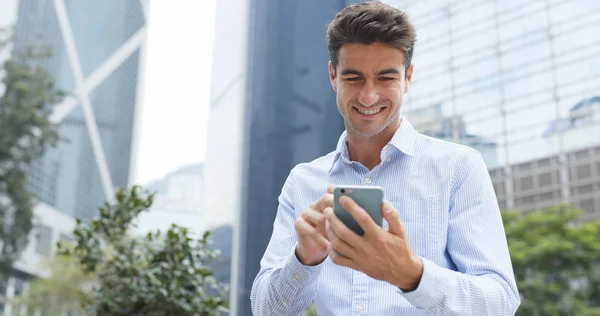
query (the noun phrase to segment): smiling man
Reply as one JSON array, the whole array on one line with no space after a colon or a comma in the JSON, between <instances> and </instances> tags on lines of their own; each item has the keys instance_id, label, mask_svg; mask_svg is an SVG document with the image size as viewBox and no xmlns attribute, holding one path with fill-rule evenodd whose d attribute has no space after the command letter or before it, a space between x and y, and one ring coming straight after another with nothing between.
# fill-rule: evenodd
<instances>
[{"instance_id":1,"label":"smiling man","mask_svg":"<svg viewBox=\"0 0 600 316\"><path fill-rule=\"evenodd\" d=\"M281 193L272 237L261 262L261 269L254 282L251 295L253 315L300 315L313 300L320 315L513 315L520 304L498 204L487 169L480 153L466 146L445 142L421 135L400 114L403 96L409 89L414 67L411 62L416 36L415 29L403 12L378 2L367 2L350 6L338 13L327 29L327 40L330 56L329 71L331 84L337 95L337 107L345 122L346 131L342 134L335 151L314 161L296 166L287 178ZM347 197L339 200L366 232L361 237L346 227L333 213L333 188L335 184L354 185L375 185L384 188L386 200L382 206L383 228L376 225L363 209Z\"/></svg>"}]
</instances>

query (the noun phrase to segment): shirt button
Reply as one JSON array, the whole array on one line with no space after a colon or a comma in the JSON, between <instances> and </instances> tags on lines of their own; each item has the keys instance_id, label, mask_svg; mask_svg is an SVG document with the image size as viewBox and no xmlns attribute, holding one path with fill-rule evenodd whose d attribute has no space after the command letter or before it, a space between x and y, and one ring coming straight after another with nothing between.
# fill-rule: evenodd
<instances>
[{"instance_id":1,"label":"shirt button","mask_svg":"<svg viewBox=\"0 0 600 316\"><path fill-rule=\"evenodd\" d=\"M287 305L287 302L285 300L281 300L281 301L283 305Z\"/></svg>"},{"instance_id":2,"label":"shirt button","mask_svg":"<svg viewBox=\"0 0 600 316\"><path fill-rule=\"evenodd\" d=\"M300 281L302 278L300 274L296 273L294 276L296 280Z\"/></svg>"},{"instance_id":3,"label":"shirt button","mask_svg":"<svg viewBox=\"0 0 600 316\"><path fill-rule=\"evenodd\" d=\"M386 159L386 162L390 162L391 160L390 156L389 158L388 156Z\"/></svg>"},{"instance_id":4,"label":"shirt button","mask_svg":"<svg viewBox=\"0 0 600 316\"><path fill-rule=\"evenodd\" d=\"M364 308L360 305L358 305L355 307L356 311L361 312L363 309Z\"/></svg>"},{"instance_id":5,"label":"shirt button","mask_svg":"<svg viewBox=\"0 0 600 316\"><path fill-rule=\"evenodd\" d=\"M366 178L365 181L367 184L371 184L372 182L371 178Z\"/></svg>"}]
</instances>

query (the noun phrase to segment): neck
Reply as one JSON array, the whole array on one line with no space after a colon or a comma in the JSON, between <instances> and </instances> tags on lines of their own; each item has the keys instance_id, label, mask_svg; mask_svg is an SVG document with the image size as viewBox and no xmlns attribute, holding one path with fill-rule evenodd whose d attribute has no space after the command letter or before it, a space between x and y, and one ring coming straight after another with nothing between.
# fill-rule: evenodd
<instances>
[{"instance_id":1,"label":"neck","mask_svg":"<svg viewBox=\"0 0 600 316\"><path fill-rule=\"evenodd\" d=\"M399 118L396 122L391 124L380 133L374 136L367 137L356 134L347 128L348 150L351 160L359 162L370 170L377 166L381 161L381 151L392 138L397 129L399 128L401 120Z\"/></svg>"}]
</instances>

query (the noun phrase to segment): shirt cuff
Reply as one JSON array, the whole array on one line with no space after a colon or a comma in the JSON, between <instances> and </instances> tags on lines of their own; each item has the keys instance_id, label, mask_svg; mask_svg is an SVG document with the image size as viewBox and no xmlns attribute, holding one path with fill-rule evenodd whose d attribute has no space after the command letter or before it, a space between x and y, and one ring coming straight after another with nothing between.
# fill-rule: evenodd
<instances>
[{"instance_id":1,"label":"shirt cuff","mask_svg":"<svg viewBox=\"0 0 600 316\"><path fill-rule=\"evenodd\" d=\"M408 292L398 289L402 296L410 302L415 307L423 309L427 309L434 306L443 299L443 288L445 274L444 268L438 266L427 259L421 258L423 265L423 272L419 284L415 290Z\"/></svg>"},{"instance_id":2,"label":"shirt cuff","mask_svg":"<svg viewBox=\"0 0 600 316\"><path fill-rule=\"evenodd\" d=\"M298 289L305 286L313 284L319 276L321 270L324 265L326 260L317 265L313 266L308 266L301 263L295 254L296 248L295 246L293 250L287 259L283 269L283 273L285 277L289 283L294 289Z\"/></svg>"}]
</instances>

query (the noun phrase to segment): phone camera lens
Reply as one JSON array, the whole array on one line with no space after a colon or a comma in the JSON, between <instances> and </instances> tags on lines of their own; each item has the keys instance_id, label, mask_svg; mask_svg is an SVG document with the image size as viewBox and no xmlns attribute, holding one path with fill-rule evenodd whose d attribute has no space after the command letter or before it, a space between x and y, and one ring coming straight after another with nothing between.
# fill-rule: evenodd
<instances>
[{"instance_id":1,"label":"phone camera lens","mask_svg":"<svg viewBox=\"0 0 600 316\"><path fill-rule=\"evenodd\" d=\"M345 193L345 189L341 189L341 193L344 194Z\"/></svg>"}]
</instances>

